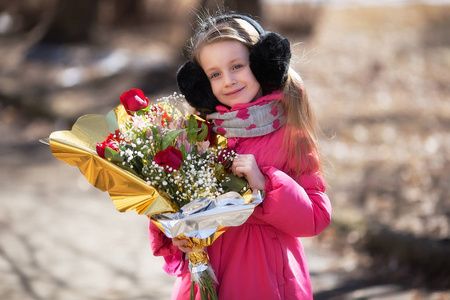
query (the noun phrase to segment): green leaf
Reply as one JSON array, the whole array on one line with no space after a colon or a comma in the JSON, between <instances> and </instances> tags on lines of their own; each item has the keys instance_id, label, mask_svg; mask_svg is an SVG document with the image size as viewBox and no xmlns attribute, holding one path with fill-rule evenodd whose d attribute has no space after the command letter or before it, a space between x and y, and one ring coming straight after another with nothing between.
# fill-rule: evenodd
<instances>
[{"instance_id":1,"label":"green leaf","mask_svg":"<svg viewBox=\"0 0 450 300\"><path fill-rule=\"evenodd\" d=\"M153 126L149 127L151 128L153 137L153 140L156 142L160 141L160 138L159 132L157 128ZM161 142L159 142L158 147L159 145L159 149L161 146ZM158 148L157 150L159 150Z\"/></svg>"},{"instance_id":2,"label":"green leaf","mask_svg":"<svg viewBox=\"0 0 450 300\"><path fill-rule=\"evenodd\" d=\"M188 130L194 129L199 127L197 125L197 120L195 116L194 115L190 115L189 119L188 120Z\"/></svg>"},{"instance_id":3,"label":"green leaf","mask_svg":"<svg viewBox=\"0 0 450 300\"><path fill-rule=\"evenodd\" d=\"M196 119L194 115L190 115L187 125L187 138L188 142L192 145L196 142L197 138L197 134L200 129L198 128Z\"/></svg>"},{"instance_id":4,"label":"green leaf","mask_svg":"<svg viewBox=\"0 0 450 300\"><path fill-rule=\"evenodd\" d=\"M197 141L197 138L198 132L202 129L198 128L192 128L194 129L189 129L189 131L187 133L187 138L188 142L192 145Z\"/></svg>"},{"instance_id":5,"label":"green leaf","mask_svg":"<svg viewBox=\"0 0 450 300\"><path fill-rule=\"evenodd\" d=\"M236 176L232 174L229 174L222 184L222 185L226 191L230 191L241 192L244 187L248 187L248 183L246 179Z\"/></svg>"},{"instance_id":6,"label":"green leaf","mask_svg":"<svg viewBox=\"0 0 450 300\"><path fill-rule=\"evenodd\" d=\"M198 134L197 139L198 142L201 142L205 140L207 136L208 132L208 128L206 124L204 123L202 123L201 126L201 132L202 133Z\"/></svg>"},{"instance_id":7,"label":"green leaf","mask_svg":"<svg viewBox=\"0 0 450 300\"><path fill-rule=\"evenodd\" d=\"M124 159L123 158L118 152L111 148L106 146L104 156L105 154L105 159L114 163L119 163L123 162Z\"/></svg>"},{"instance_id":8,"label":"green leaf","mask_svg":"<svg viewBox=\"0 0 450 300\"><path fill-rule=\"evenodd\" d=\"M182 154L183 160L185 160L187 156L187 152L184 146L185 145L181 145L180 149L178 150L180 150Z\"/></svg>"},{"instance_id":9,"label":"green leaf","mask_svg":"<svg viewBox=\"0 0 450 300\"><path fill-rule=\"evenodd\" d=\"M181 132L185 131L185 129L180 129L178 130L172 131L167 134L163 139L161 143L161 150L164 150L169 147L172 143L178 136Z\"/></svg>"},{"instance_id":10,"label":"green leaf","mask_svg":"<svg viewBox=\"0 0 450 300\"><path fill-rule=\"evenodd\" d=\"M126 170L137 176L140 176L136 171L128 166L124 165L120 163L119 165L118 163L119 168L120 166L121 168Z\"/></svg>"},{"instance_id":11,"label":"green leaf","mask_svg":"<svg viewBox=\"0 0 450 300\"><path fill-rule=\"evenodd\" d=\"M142 111L143 113L143 115L148 114L150 112L151 104L150 104L145 108L143 108L138 111Z\"/></svg>"}]
</instances>

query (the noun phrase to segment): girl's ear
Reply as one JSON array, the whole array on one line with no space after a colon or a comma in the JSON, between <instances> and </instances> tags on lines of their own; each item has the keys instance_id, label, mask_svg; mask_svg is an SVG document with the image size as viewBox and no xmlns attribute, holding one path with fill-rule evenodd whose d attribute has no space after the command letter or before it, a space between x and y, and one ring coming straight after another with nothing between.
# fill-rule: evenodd
<instances>
[{"instance_id":1,"label":"girl's ear","mask_svg":"<svg viewBox=\"0 0 450 300\"><path fill-rule=\"evenodd\" d=\"M273 32L266 32L260 36L259 40L252 48L250 54L250 67L255 77L258 81L263 89L263 93L268 93L274 90L281 88L286 81L291 57L290 42L282 36Z\"/></svg>"},{"instance_id":2,"label":"girl's ear","mask_svg":"<svg viewBox=\"0 0 450 300\"><path fill-rule=\"evenodd\" d=\"M177 81L180 91L185 97L188 103L198 111L207 114L212 113L216 111L216 106L221 104L213 94L210 82L202 68L196 63L192 61L188 61L177 71Z\"/></svg>"}]
</instances>

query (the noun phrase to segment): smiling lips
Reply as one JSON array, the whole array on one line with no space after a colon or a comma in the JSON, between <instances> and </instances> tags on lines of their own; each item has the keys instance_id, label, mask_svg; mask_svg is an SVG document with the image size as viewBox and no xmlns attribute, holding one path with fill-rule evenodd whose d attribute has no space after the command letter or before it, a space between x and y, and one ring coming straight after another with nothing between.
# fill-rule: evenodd
<instances>
[{"instance_id":1,"label":"smiling lips","mask_svg":"<svg viewBox=\"0 0 450 300\"><path fill-rule=\"evenodd\" d=\"M225 96L234 96L240 93L244 88L244 87L237 89L225 94Z\"/></svg>"}]
</instances>

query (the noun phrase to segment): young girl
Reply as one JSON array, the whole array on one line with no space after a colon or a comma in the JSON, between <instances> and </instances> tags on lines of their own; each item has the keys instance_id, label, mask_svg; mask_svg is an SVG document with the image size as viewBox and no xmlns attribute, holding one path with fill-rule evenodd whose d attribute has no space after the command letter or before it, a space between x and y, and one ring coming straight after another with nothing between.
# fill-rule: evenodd
<instances>
[{"instance_id":1,"label":"young girl","mask_svg":"<svg viewBox=\"0 0 450 300\"><path fill-rule=\"evenodd\" d=\"M200 112L204 113L214 125L214 130L228 138L228 145L238 153L232 165L232 172L236 175L247 179L251 188L265 191L264 201L243 225L230 228L215 241L207 250L219 284L216 289L220 300L251 299L312 299L311 285L304 252L299 237L316 236L330 224L331 204L325 193L325 186L314 128L312 112L301 78L289 65L291 55L289 42L278 34L264 31L254 20L242 15L222 15L205 19L192 39L190 60L178 71L177 78L179 87L189 103ZM185 246L186 240L169 239L150 222L150 240L154 255L162 255L165 260L164 270L169 274L178 276L171 299L189 299L190 275L184 253L191 251Z\"/></svg>"}]
</instances>

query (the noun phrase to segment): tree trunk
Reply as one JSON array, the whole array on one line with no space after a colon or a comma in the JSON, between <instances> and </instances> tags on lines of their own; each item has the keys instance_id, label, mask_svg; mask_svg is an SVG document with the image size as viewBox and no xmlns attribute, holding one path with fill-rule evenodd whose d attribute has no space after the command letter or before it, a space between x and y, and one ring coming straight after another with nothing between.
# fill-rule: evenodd
<instances>
[{"instance_id":1,"label":"tree trunk","mask_svg":"<svg viewBox=\"0 0 450 300\"><path fill-rule=\"evenodd\" d=\"M55 13L49 27L40 42L60 44L66 43L89 42L91 37L90 35L92 28L96 23L98 14L98 0L59 0Z\"/></svg>"},{"instance_id":2,"label":"tree trunk","mask_svg":"<svg viewBox=\"0 0 450 300\"><path fill-rule=\"evenodd\" d=\"M144 6L141 0L114 0L114 7L115 13L114 17L113 24L117 26L130 25L140 25L144 18Z\"/></svg>"},{"instance_id":3,"label":"tree trunk","mask_svg":"<svg viewBox=\"0 0 450 300\"><path fill-rule=\"evenodd\" d=\"M261 17L262 10L261 8L261 4L259 0L225 0L224 3L225 8L227 8L238 13L248 15L256 18Z\"/></svg>"}]
</instances>

